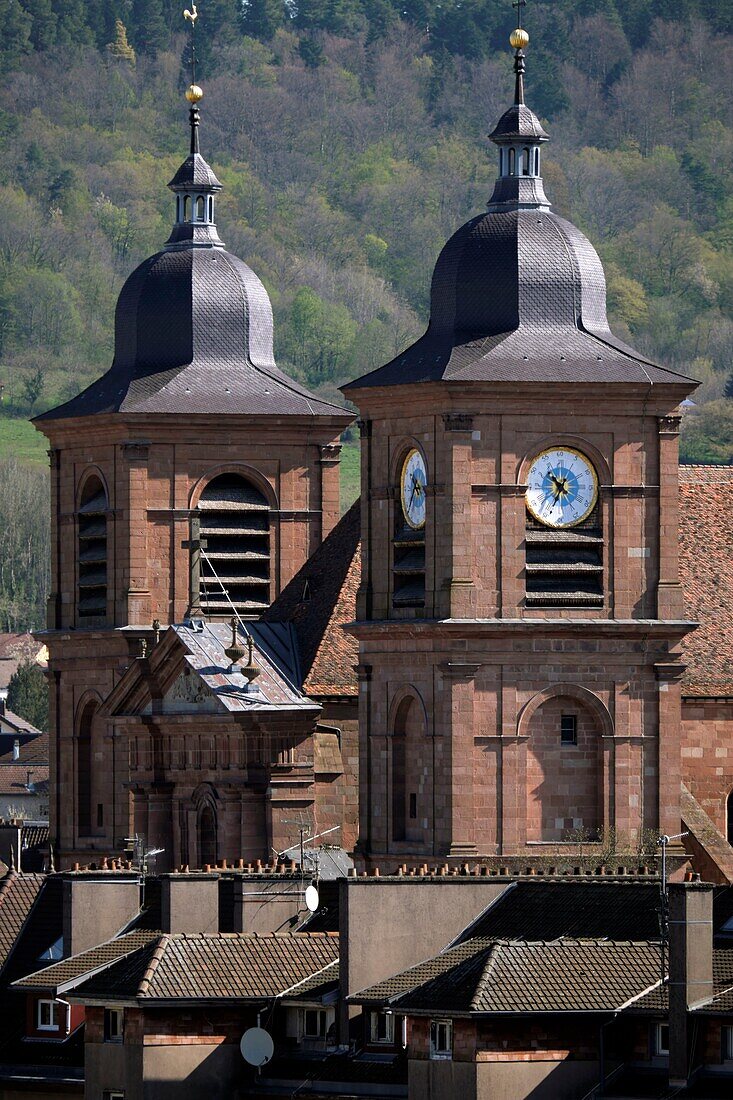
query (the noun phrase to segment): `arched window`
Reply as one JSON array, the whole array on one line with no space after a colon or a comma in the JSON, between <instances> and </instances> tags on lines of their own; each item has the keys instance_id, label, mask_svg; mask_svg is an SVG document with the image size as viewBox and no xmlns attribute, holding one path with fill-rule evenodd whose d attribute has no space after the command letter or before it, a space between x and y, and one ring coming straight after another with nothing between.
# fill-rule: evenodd
<instances>
[{"instance_id":1,"label":"arched window","mask_svg":"<svg viewBox=\"0 0 733 1100\"><path fill-rule=\"evenodd\" d=\"M93 821L92 804L93 800L92 753L93 725L98 706L95 701L89 701L83 709L80 716L77 732L77 829L79 834L85 836L91 834Z\"/></svg>"},{"instance_id":2,"label":"arched window","mask_svg":"<svg viewBox=\"0 0 733 1100\"><path fill-rule=\"evenodd\" d=\"M183 199L183 220L187 222L190 220L190 211L191 201L190 196L186 195Z\"/></svg>"},{"instance_id":3,"label":"arched window","mask_svg":"<svg viewBox=\"0 0 733 1100\"><path fill-rule=\"evenodd\" d=\"M176 197L176 221L180 223L182 219L181 217L182 207L182 201L180 195Z\"/></svg>"},{"instance_id":4,"label":"arched window","mask_svg":"<svg viewBox=\"0 0 733 1100\"><path fill-rule=\"evenodd\" d=\"M216 817L213 807L207 803L203 805L199 811L197 824L198 832L198 846L199 862L202 867L207 864L211 866L216 865L218 848L217 837L217 824Z\"/></svg>"},{"instance_id":5,"label":"arched window","mask_svg":"<svg viewBox=\"0 0 733 1100\"><path fill-rule=\"evenodd\" d=\"M196 219L199 221L205 221L205 201L203 196L198 196L196 200Z\"/></svg>"},{"instance_id":6,"label":"arched window","mask_svg":"<svg viewBox=\"0 0 733 1100\"><path fill-rule=\"evenodd\" d=\"M208 221L213 223L213 196L209 196L208 201Z\"/></svg>"},{"instance_id":7,"label":"arched window","mask_svg":"<svg viewBox=\"0 0 733 1100\"><path fill-rule=\"evenodd\" d=\"M509 174L514 176L515 172L516 158L516 153L514 148L509 148Z\"/></svg>"},{"instance_id":8,"label":"arched window","mask_svg":"<svg viewBox=\"0 0 733 1100\"><path fill-rule=\"evenodd\" d=\"M202 612L210 616L231 616L232 604L241 615L259 615L270 603L270 532L269 505L263 493L248 480L234 473L225 473L211 480L202 493L198 505L201 514L200 531L202 543L199 589L199 599Z\"/></svg>"},{"instance_id":9,"label":"arched window","mask_svg":"<svg viewBox=\"0 0 733 1100\"><path fill-rule=\"evenodd\" d=\"M539 176L539 161L540 155L538 146L534 150L534 172L535 176Z\"/></svg>"},{"instance_id":10,"label":"arched window","mask_svg":"<svg viewBox=\"0 0 733 1100\"><path fill-rule=\"evenodd\" d=\"M505 175L506 171L506 155L505 151L502 147L500 150L500 175Z\"/></svg>"},{"instance_id":11,"label":"arched window","mask_svg":"<svg viewBox=\"0 0 733 1100\"><path fill-rule=\"evenodd\" d=\"M530 173L530 149L527 147L525 147L522 152L522 174L527 177Z\"/></svg>"},{"instance_id":12,"label":"arched window","mask_svg":"<svg viewBox=\"0 0 733 1100\"><path fill-rule=\"evenodd\" d=\"M398 842L407 840L426 844L429 840L429 820L432 810L432 781L431 777L432 757L426 734L424 711L418 698L409 694L400 702L395 715L392 734L391 773L392 839Z\"/></svg>"},{"instance_id":13,"label":"arched window","mask_svg":"<svg viewBox=\"0 0 733 1100\"><path fill-rule=\"evenodd\" d=\"M105 620L107 612L107 519L108 502L105 489L100 479L92 475L86 481L82 495L78 515L78 615L81 622L88 623L92 620Z\"/></svg>"}]
</instances>

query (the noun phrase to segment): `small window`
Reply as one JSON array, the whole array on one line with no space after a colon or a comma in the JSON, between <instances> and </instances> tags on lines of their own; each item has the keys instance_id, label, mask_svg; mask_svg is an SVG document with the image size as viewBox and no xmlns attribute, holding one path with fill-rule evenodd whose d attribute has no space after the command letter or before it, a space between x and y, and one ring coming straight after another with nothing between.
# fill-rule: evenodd
<instances>
[{"instance_id":1,"label":"small window","mask_svg":"<svg viewBox=\"0 0 733 1100\"><path fill-rule=\"evenodd\" d=\"M190 220L190 202L191 204L190 196L186 195L183 200L183 220L187 222Z\"/></svg>"},{"instance_id":2,"label":"small window","mask_svg":"<svg viewBox=\"0 0 733 1100\"><path fill-rule=\"evenodd\" d=\"M39 1000L37 1004L37 1026L38 1030L53 1031L59 1031L59 1006L58 1002L51 1000Z\"/></svg>"},{"instance_id":3,"label":"small window","mask_svg":"<svg viewBox=\"0 0 733 1100\"><path fill-rule=\"evenodd\" d=\"M510 147L509 152L509 174L514 176L515 172L516 158L516 153L514 149Z\"/></svg>"},{"instance_id":4,"label":"small window","mask_svg":"<svg viewBox=\"0 0 733 1100\"><path fill-rule=\"evenodd\" d=\"M530 150L528 147L524 147L522 154L522 174L527 177L530 173Z\"/></svg>"},{"instance_id":5,"label":"small window","mask_svg":"<svg viewBox=\"0 0 733 1100\"><path fill-rule=\"evenodd\" d=\"M433 1059L450 1059L452 1056L452 1020L433 1020L430 1025L430 1057Z\"/></svg>"},{"instance_id":6,"label":"small window","mask_svg":"<svg viewBox=\"0 0 733 1100\"><path fill-rule=\"evenodd\" d=\"M370 1024L370 1038L372 1043L379 1044L393 1044L394 1040L394 1015L390 1013L376 1011L371 1013Z\"/></svg>"},{"instance_id":7,"label":"small window","mask_svg":"<svg viewBox=\"0 0 733 1100\"><path fill-rule=\"evenodd\" d=\"M311 1009L307 1009L304 1013L303 1034L305 1038L314 1039L324 1039L326 1035L326 1012L323 1010Z\"/></svg>"},{"instance_id":8,"label":"small window","mask_svg":"<svg viewBox=\"0 0 733 1100\"><path fill-rule=\"evenodd\" d=\"M203 196L198 196L196 200L196 217L198 221L205 221L205 201Z\"/></svg>"},{"instance_id":9,"label":"small window","mask_svg":"<svg viewBox=\"0 0 733 1100\"><path fill-rule=\"evenodd\" d=\"M653 1036L653 1053L657 1056L665 1056L669 1055L669 1024L659 1022L654 1025Z\"/></svg>"},{"instance_id":10,"label":"small window","mask_svg":"<svg viewBox=\"0 0 733 1100\"><path fill-rule=\"evenodd\" d=\"M733 1026L727 1025L721 1026L721 1060L725 1062L729 1062L733 1061Z\"/></svg>"},{"instance_id":11,"label":"small window","mask_svg":"<svg viewBox=\"0 0 733 1100\"><path fill-rule=\"evenodd\" d=\"M114 1089L112 1090L104 1090L103 1095L103 1100L125 1100L125 1095L124 1091Z\"/></svg>"},{"instance_id":12,"label":"small window","mask_svg":"<svg viewBox=\"0 0 733 1100\"><path fill-rule=\"evenodd\" d=\"M410 793L409 800L409 815L410 819L415 820L417 817L417 793Z\"/></svg>"},{"instance_id":13,"label":"small window","mask_svg":"<svg viewBox=\"0 0 733 1100\"><path fill-rule=\"evenodd\" d=\"M210 196L208 199L208 221L213 223L213 197Z\"/></svg>"},{"instance_id":14,"label":"small window","mask_svg":"<svg viewBox=\"0 0 733 1100\"><path fill-rule=\"evenodd\" d=\"M577 745L577 715L561 715L561 725L560 736L561 744L568 745Z\"/></svg>"},{"instance_id":15,"label":"small window","mask_svg":"<svg viewBox=\"0 0 733 1100\"><path fill-rule=\"evenodd\" d=\"M539 148L534 148L534 174L539 177Z\"/></svg>"},{"instance_id":16,"label":"small window","mask_svg":"<svg viewBox=\"0 0 733 1100\"><path fill-rule=\"evenodd\" d=\"M97 806L97 828L103 828L104 824L104 806L100 802Z\"/></svg>"},{"instance_id":17,"label":"small window","mask_svg":"<svg viewBox=\"0 0 733 1100\"><path fill-rule=\"evenodd\" d=\"M124 1022L124 1013L122 1009L112 1008L104 1008L104 1042L122 1042L123 1038Z\"/></svg>"},{"instance_id":18,"label":"small window","mask_svg":"<svg viewBox=\"0 0 733 1100\"><path fill-rule=\"evenodd\" d=\"M506 153L503 147L500 151L500 175L506 175Z\"/></svg>"}]
</instances>

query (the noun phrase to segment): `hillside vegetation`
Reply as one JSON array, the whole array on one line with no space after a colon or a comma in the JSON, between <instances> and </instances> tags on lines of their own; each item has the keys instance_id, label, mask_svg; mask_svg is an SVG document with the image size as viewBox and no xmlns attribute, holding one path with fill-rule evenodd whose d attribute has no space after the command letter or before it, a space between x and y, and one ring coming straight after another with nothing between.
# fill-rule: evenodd
<instances>
[{"instance_id":1,"label":"hillside vegetation","mask_svg":"<svg viewBox=\"0 0 733 1100\"><path fill-rule=\"evenodd\" d=\"M512 98L511 56L506 41L515 13L495 0L287 0L200 0L197 32L202 102L202 149L225 186L217 216L222 237L261 276L273 300L278 360L283 367L333 399L340 383L385 361L418 334L427 319L429 280L439 249L454 229L486 204L495 174L495 155L485 136ZM702 381L684 425L683 454L688 460L729 462L733 456L733 406L725 394L733 363L733 6L726 0L600 0L592 12L578 0L529 4L528 100L551 132L543 173L554 209L580 226L597 246L606 266L612 327L643 352ZM0 90L0 202L0 378L4 417L26 417L73 395L110 365L114 307L121 283L134 266L164 243L172 221L173 201L165 186L185 154L189 46L178 2L168 0L0 0L2 83ZM12 449L0 418L0 455Z\"/></svg>"}]
</instances>

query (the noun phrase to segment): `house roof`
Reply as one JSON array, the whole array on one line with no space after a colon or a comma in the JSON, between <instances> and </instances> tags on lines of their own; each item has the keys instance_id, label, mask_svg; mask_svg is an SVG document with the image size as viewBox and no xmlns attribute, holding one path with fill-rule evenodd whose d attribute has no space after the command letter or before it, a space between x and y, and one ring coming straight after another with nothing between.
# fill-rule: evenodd
<instances>
[{"instance_id":1,"label":"house roof","mask_svg":"<svg viewBox=\"0 0 733 1100\"><path fill-rule=\"evenodd\" d=\"M355 1003L389 1003L395 1010L412 1014L441 1012L450 1015L470 1014L598 1012L617 1011L660 981L660 944L651 942L636 942L563 940L551 942L498 941L479 937L441 954L405 972L362 991L349 999Z\"/></svg>"},{"instance_id":2,"label":"house roof","mask_svg":"<svg viewBox=\"0 0 733 1100\"><path fill-rule=\"evenodd\" d=\"M339 957L339 940L337 934L275 933L263 935L248 933L216 933L218 934L158 935L147 944L76 986L72 996L73 1001L136 1001L145 1003L265 1000L286 994L306 979L319 975Z\"/></svg>"},{"instance_id":3,"label":"house roof","mask_svg":"<svg viewBox=\"0 0 733 1100\"><path fill-rule=\"evenodd\" d=\"M683 694L687 696L733 696L733 587L730 564L733 553L733 466L682 465L679 472L680 498L679 521L680 569L687 617L701 625L685 639L685 658L688 668L683 681Z\"/></svg>"},{"instance_id":4,"label":"house roof","mask_svg":"<svg viewBox=\"0 0 733 1100\"><path fill-rule=\"evenodd\" d=\"M111 964L137 951L159 937L160 933L147 930L135 930L99 945L90 950L70 957L52 965L36 971L14 982L13 986L20 989L53 991L56 996L76 986L82 978L102 970Z\"/></svg>"},{"instance_id":5,"label":"house roof","mask_svg":"<svg viewBox=\"0 0 733 1100\"><path fill-rule=\"evenodd\" d=\"M48 765L49 761L49 734L35 731L30 738L20 742L18 760L14 761L14 750L12 744L0 754L0 765L16 763L20 765L26 765L33 766L41 764Z\"/></svg>"},{"instance_id":6,"label":"house roof","mask_svg":"<svg viewBox=\"0 0 733 1100\"><path fill-rule=\"evenodd\" d=\"M26 911L26 917L15 933L14 942L10 944L8 954L1 971L5 983L9 983L38 969L43 955L59 940L63 933L62 877L58 875L23 875L23 879L35 879L38 885L36 896Z\"/></svg>"},{"instance_id":7,"label":"house roof","mask_svg":"<svg viewBox=\"0 0 733 1100\"><path fill-rule=\"evenodd\" d=\"M37 735L41 732L28 721L7 708L0 716L0 735L12 735L16 734L21 735Z\"/></svg>"},{"instance_id":8,"label":"house roof","mask_svg":"<svg viewBox=\"0 0 733 1100\"><path fill-rule=\"evenodd\" d=\"M44 881L44 876L39 874L28 874L9 871L0 882L0 970L1 972L15 944L21 930L40 891Z\"/></svg>"},{"instance_id":9,"label":"house roof","mask_svg":"<svg viewBox=\"0 0 733 1100\"><path fill-rule=\"evenodd\" d=\"M358 643L342 629L344 624L354 620L356 612L356 597L361 575L360 530L360 503L358 499L264 614L263 621L292 623L297 639L303 690L310 696L357 696L357 687L354 667L358 660Z\"/></svg>"},{"instance_id":10,"label":"house roof","mask_svg":"<svg viewBox=\"0 0 733 1100\"><path fill-rule=\"evenodd\" d=\"M464 941L475 936L497 939L550 940L565 938L606 938L612 940L653 940L659 934L659 883L605 881L601 879L585 880L574 878L569 880L537 881L520 880L509 884L504 892L479 915L461 937Z\"/></svg>"},{"instance_id":11,"label":"house roof","mask_svg":"<svg viewBox=\"0 0 733 1100\"><path fill-rule=\"evenodd\" d=\"M704 1013L719 1012L733 1012L733 951L729 948L716 948L713 952L713 997L699 1006L696 1010ZM664 1013L668 1010L668 986L653 989L634 1003L634 1010Z\"/></svg>"},{"instance_id":12,"label":"house roof","mask_svg":"<svg viewBox=\"0 0 733 1100\"><path fill-rule=\"evenodd\" d=\"M49 787L49 765L7 764L3 762L0 766L0 796L9 797L22 797L47 795Z\"/></svg>"}]
</instances>

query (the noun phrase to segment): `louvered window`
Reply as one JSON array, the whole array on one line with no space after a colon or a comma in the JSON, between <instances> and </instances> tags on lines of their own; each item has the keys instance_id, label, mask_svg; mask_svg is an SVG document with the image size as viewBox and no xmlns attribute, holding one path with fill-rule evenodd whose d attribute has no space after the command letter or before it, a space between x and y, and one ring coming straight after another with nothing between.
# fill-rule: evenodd
<instances>
[{"instance_id":1,"label":"louvered window","mask_svg":"<svg viewBox=\"0 0 733 1100\"><path fill-rule=\"evenodd\" d=\"M105 489L98 478L92 477L87 480L82 496L78 516L78 615L82 622L105 619L107 612L107 517L108 503Z\"/></svg>"},{"instance_id":2,"label":"louvered window","mask_svg":"<svg viewBox=\"0 0 733 1100\"><path fill-rule=\"evenodd\" d=\"M579 606L594 607L603 605L603 542L599 501L589 516L578 526L562 530L546 528L528 513L526 533L526 602L528 606Z\"/></svg>"},{"instance_id":3,"label":"louvered window","mask_svg":"<svg viewBox=\"0 0 733 1100\"><path fill-rule=\"evenodd\" d=\"M263 493L251 483L236 474L223 474L211 481L202 493L198 506L200 513L200 535L202 546L199 589L200 605L203 614L214 617L231 615L233 605L241 615L255 616L267 608L270 602L270 528L269 505Z\"/></svg>"}]
</instances>

